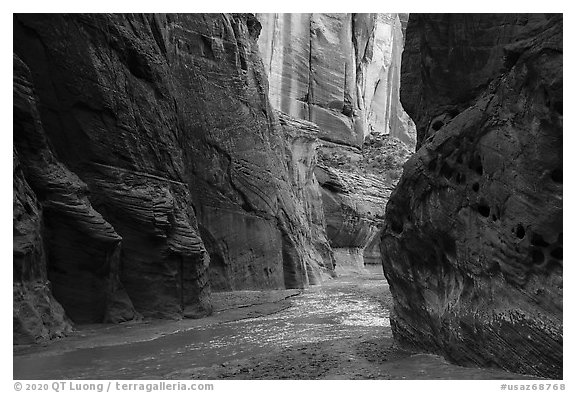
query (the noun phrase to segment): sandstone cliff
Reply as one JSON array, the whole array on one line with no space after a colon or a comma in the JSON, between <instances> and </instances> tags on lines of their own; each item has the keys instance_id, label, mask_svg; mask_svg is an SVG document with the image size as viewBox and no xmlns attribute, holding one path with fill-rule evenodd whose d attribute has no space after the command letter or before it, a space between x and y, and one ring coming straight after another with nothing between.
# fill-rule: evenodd
<instances>
[{"instance_id":1,"label":"sandstone cliff","mask_svg":"<svg viewBox=\"0 0 576 393\"><path fill-rule=\"evenodd\" d=\"M270 84L269 91L272 106L292 117L313 122L317 127L308 128L321 140L318 148L320 158L315 173L321 190L327 236L334 251L337 269L341 272L362 269L364 249L370 242L372 259L379 258L379 232L387 199L398 177L390 178L385 172L398 172L407 155L402 153L408 149L400 142L398 151L377 151L385 155L376 160L370 146L363 141L370 134L390 135L389 142L397 138L412 147L415 142L415 126L400 104L399 97L401 55L404 43L402 19L406 15L390 14L258 14L262 29L258 42ZM370 159L372 165L357 166ZM386 166L385 159L396 164ZM395 160L396 155L404 159Z\"/></svg>"},{"instance_id":2,"label":"sandstone cliff","mask_svg":"<svg viewBox=\"0 0 576 393\"><path fill-rule=\"evenodd\" d=\"M290 140L269 105L267 81L256 45L261 24L251 15L204 14L178 15L26 15L14 15L14 115L15 170L14 175L14 297L15 343L23 333L32 341L64 334L70 327L67 316L76 323L128 320L141 317L198 317L210 312L210 290L229 289L299 287L318 281L332 270L331 256L325 248L325 237L313 229L317 222L298 187L311 181L309 177L298 177L287 150L291 144L298 144L298 136Z\"/></svg>"},{"instance_id":3,"label":"sandstone cliff","mask_svg":"<svg viewBox=\"0 0 576 393\"><path fill-rule=\"evenodd\" d=\"M364 137L371 132L390 134L409 144L414 144L414 125L399 103L400 60L404 42L400 14L257 14L262 26L262 31L258 42L270 84L270 98L272 106L290 115L316 123L321 131L321 138L337 143L361 147Z\"/></svg>"},{"instance_id":4,"label":"sandstone cliff","mask_svg":"<svg viewBox=\"0 0 576 393\"><path fill-rule=\"evenodd\" d=\"M307 264L310 284L318 284L325 277L333 276L335 262L333 250L328 239L326 228L326 220L323 205L322 190L315 174L317 166L317 158L319 144L318 135L318 127L313 123L291 117L279 111L278 116L287 140L286 152L289 171L297 198L303 203L300 205L303 209L297 217L305 218L298 223L307 230L303 232L309 236L304 242L308 247L306 252L310 254L310 258L317 262Z\"/></svg>"},{"instance_id":5,"label":"sandstone cliff","mask_svg":"<svg viewBox=\"0 0 576 393\"><path fill-rule=\"evenodd\" d=\"M439 15L416 15L410 14L402 66L402 103L417 124L419 150L407 163L402 177L388 204L382 242L384 270L395 299L394 312L391 320L395 337L405 344L443 354L457 363L499 367L512 371L554 378L562 377L562 24L562 15Z\"/></svg>"},{"instance_id":6,"label":"sandstone cliff","mask_svg":"<svg viewBox=\"0 0 576 393\"><path fill-rule=\"evenodd\" d=\"M344 273L363 270L366 254L373 261L377 259L377 264L381 263L379 247L386 203L402 172L402 166L411 153L406 145L396 138L387 135L374 134L368 135L361 150L339 145L329 145L324 143L319 152L319 164L314 172L322 189L323 208L326 219L326 231L335 255L337 272Z\"/></svg>"}]
</instances>

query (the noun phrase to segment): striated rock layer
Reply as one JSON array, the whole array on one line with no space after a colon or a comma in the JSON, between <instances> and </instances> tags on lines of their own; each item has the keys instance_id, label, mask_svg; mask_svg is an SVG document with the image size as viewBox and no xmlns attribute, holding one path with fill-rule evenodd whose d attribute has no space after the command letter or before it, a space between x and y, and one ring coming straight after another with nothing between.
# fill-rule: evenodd
<instances>
[{"instance_id":1,"label":"striated rock layer","mask_svg":"<svg viewBox=\"0 0 576 393\"><path fill-rule=\"evenodd\" d=\"M304 202L305 214L312 238L313 251L319 253L324 264L319 263L320 273L331 272L331 267L336 267L335 272L339 274L357 273L364 270L366 245L370 245L370 255L381 263L379 245L385 205L402 171L402 166L410 154L405 144L399 140L385 135L368 135L362 150L320 140L321 132L316 124L277 112L289 142L287 152L295 188L301 191L297 193ZM318 260L318 255L312 258Z\"/></svg>"},{"instance_id":2,"label":"striated rock layer","mask_svg":"<svg viewBox=\"0 0 576 393\"><path fill-rule=\"evenodd\" d=\"M383 266L395 301L391 322L395 337L402 343L442 354L457 363L499 367L512 371L552 378L562 378L562 194L562 15L472 15L410 15L409 21L402 67L402 102L417 126L419 150L407 163L402 177L388 204L382 239Z\"/></svg>"},{"instance_id":3,"label":"striated rock layer","mask_svg":"<svg viewBox=\"0 0 576 393\"><path fill-rule=\"evenodd\" d=\"M290 161L309 160L309 152L287 154L289 149L307 145L286 133L269 105L267 83L256 41L261 25L252 15L204 14L174 15L115 15L111 14L37 15L14 15L14 137L15 159L14 186L14 292L15 343L25 336L34 341L64 334L70 327L67 316L75 323L118 322L143 317L197 317L210 313L210 290L300 287L320 280L333 266L324 235L314 229L319 219L313 216L302 187L312 181L303 171L308 163Z\"/></svg>"},{"instance_id":4,"label":"striated rock layer","mask_svg":"<svg viewBox=\"0 0 576 393\"><path fill-rule=\"evenodd\" d=\"M19 57L14 56L14 199L20 202L14 206L14 273L15 287L14 306L15 320L29 336L21 341L49 338L67 331L70 327L61 306L52 297L52 293L66 308L68 316L79 322L103 321L119 322L135 318L135 312L119 281L119 245L121 238L101 215L93 209L86 195L88 191L86 184L56 159L42 126L29 70ZM31 286L35 287L33 291L25 291ZM41 294L39 299L31 293ZM48 278L47 266L51 272Z\"/></svg>"},{"instance_id":5,"label":"striated rock layer","mask_svg":"<svg viewBox=\"0 0 576 393\"><path fill-rule=\"evenodd\" d=\"M410 154L407 146L398 139L386 135L374 134L367 137L361 150L350 147L346 148L341 145L329 144L325 142L320 146L318 165L314 172L321 188L327 235L334 250L337 270L341 273L362 271L367 253L372 258L377 258L381 264L379 246L380 238L379 234L383 224L384 210L389 197L402 172L402 166Z\"/></svg>"}]
</instances>

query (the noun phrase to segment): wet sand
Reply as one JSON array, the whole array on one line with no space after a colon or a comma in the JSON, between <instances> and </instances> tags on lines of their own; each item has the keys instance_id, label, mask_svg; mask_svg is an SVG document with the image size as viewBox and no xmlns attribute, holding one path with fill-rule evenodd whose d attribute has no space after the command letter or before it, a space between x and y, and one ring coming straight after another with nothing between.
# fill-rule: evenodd
<instances>
[{"instance_id":1,"label":"wet sand","mask_svg":"<svg viewBox=\"0 0 576 393\"><path fill-rule=\"evenodd\" d=\"M14 379L522 379L528 377L493 369L468 368L452 365L439 356L415 353L398 348L393 341L388 318L392 300L383 275L376 269L370 269L368 274L344 277L305 290L249 291L214 294L215 312L213 316L196 320L166 321L149 321L111 326L107 325L82 326L74 335L46 345L19 346L14 348Z\"/></svg>"}]
</instances>

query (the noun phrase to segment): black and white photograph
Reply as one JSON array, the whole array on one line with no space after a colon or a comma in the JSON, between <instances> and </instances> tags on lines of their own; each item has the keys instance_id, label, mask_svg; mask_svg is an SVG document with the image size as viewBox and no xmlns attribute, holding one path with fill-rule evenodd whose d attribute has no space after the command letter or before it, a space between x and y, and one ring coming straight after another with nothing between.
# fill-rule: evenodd
<instances>
[{"instance_id":1,"label":"black and white photograph","mask_svg":"<svg viewBox=\"0 0 576 393\"><path fill-rule=\"evenodd\" d=\"M445 380L495 380L486 391L531 390L566 391L563 336L563 13L416 13L118 13L13 13L12 18L13 132L13 296L12 379L6 389L61 391L127 391L131 381L154 380L157 391L233 391L233 385L217 385L224 380L379 380L373 391L386 392L386 381Z\"/></svg>"}]
</instances>

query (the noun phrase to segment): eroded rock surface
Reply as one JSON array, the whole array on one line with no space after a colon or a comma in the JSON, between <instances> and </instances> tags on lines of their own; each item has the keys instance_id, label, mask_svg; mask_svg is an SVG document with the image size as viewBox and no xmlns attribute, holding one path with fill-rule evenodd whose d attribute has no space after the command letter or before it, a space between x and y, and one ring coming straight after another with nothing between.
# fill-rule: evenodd
<instances>
[{"instance_id":1,"label":"eroded rock surface","mask_svg":"<svg viewBox=\"0 0 576 393\"><path fill-rule=\"evenodd\" d=\"M319 164L315 170L316 176L322 189L323 204L327 234L335 253L337 271L344 272L362 270L365 263L366 247L370 246L368 253L372 259L380 257L379 246L380 239L379 235L383 225L384 212L387 201L402 172L402 166L411 153L405 144L392 136L377 134L373 134L366 137L362 150L325 143L319 149Z\"/></svg>"},{"instance_id":2,"label":"eroded rock surface","mask_svg":"<svg viewBox=\"0 0 576 393\"><path fill-rule=\"evenodd\" d=\"M298 223L307 230L302 232L308 235L307 239L303 239L303 243L307 245L306 249L314 263L307 263L308 277L310 284L319 283L325 275L333 276L335 260L332 248L329 242L326 230L326 222L321 189L315 173L317 166L317 151L320 144L318 137L318 127L313 123L291 117L281 112L277 112L280 122L284 131L287 142L286 154L293 187L299 200L303 202L299 207L303 208L298 217L305 218Z\"/></svg>"},{"instance_id":3,"label":"eroded rock surface","mask_svg":"<svg viewBox=\"0 0 576 393\"><path fill-rule=\"evenodd\" d=\"M331 274L334 265L338 274L358 273L364 271L364 258L366 245L371 244L370 254L373 259L380 258L379 243L386 202L402 172L402 166L411 153L404 143L391 136L376 134L367 137L362 150L349 146L332 143L321 139L322 133L317 124L277 112L288 141L287 153L289 157L291 177L299 199L304 201L305 215L299 215L308 218L299 224L310 229L304 232L311 234L310 240L306 240L312 259L325 262L308 265L321 268L308 270L318 272L309 276L309 280L325 273Z\"/></svg>"},{"instance_id":4,"label":"eroded rock surface","mask_svg":"<svg viewBox=\"0 0 576 393\"><path fill-rule=\"evenodd\" d=\"M562 378L562 90L562 15L472 15L410 15L402 65L402 102L417 126L419 150L407 163L402 177L388 204L382 242L384 270L395 300L394 311L391 321L395 337L405 344L439 353L458 363L500 367L512 371L553 378Z\"/></svg>"},{"instance_id":5,"label":"eroded rock surface","mask_svg":"<svg viewBox=\"0 0 576 393\"><path fill-rule=\"evenodd\" d=\"M293 118L304 120L316 124L308 129L319 138L319 161L315 174L321 188L326 230L330 244L333 249L337 268L340 272L362 270L364 263L363 254L367 244L372 244L372 258L379 258L379 232L387 199L399 176L395 176L406 158L404 143L412 147L415 142L415 126L399 104L400 61L404 42L402 21L405 15L393 14L257 14L263 28L258 43L270 84L270 98L272 106ZM370 143L378 138L369 135L390 135L389 141L397 140L398 151L377 151L386 155L377 156Z\"/></svg>"},{"instance_id":6,"label":"eroded rock surface","mask_svg":"<svg viewBox=\"0 0 576 393\"><path fill-rule=\"evenodd\" d=\"M14 83L15 108L14 146L23 173L15 172L14 228L23 228L14 237L15 265L28 273L15 278L15 292L21 285L44 281L46 273L55 298L74 322L122 321L140 317L197 317L210 313L210 289L225 290L300 287L319 279L332 268L329 255L321 250L322 239L310 233L315 221L297 186L312 180L298 177L298 168L289 163L289 144L300 146L297 137L290 141L269 105L267 81L255 43L261 26L253 16L244 14L126 15L37 15L14 15L15 74L24 75ZM53 317L40 323L50 332L34 333L37 337L55 336L68 329L59 304L47 295L48 313L36 308L36 313ZM15 320L26 320L15 306Z\"/></svg>"},{"instance_id":7,"label":"eroded rock surface","mask_svg":"<svg viewBox=\"0 0 576 393\"><path fill-rule=\"evenodd\" d=\"M416 131L414 123L404 110L400 102L400 82L401 56L403 51L405 28L401 22L406 19L407 14L383 14L354 14L353 27L355 31L355 43L357 70L357 89L360 93L359 106L364 106L367 119L367 133L374 133L387 134L399 139L410 147L414 146L416 135Z\"/></svg>"},{"instance_id":8,"label":"eroded rock surface","mask_svg":"<svg viewBox=\"0 0 576 393\"><path fill-rule=\"evenodd\" d=\"M14 234L14 271L15 287L14 306L15 320L25 330L30 328L31 339L51 338L68 331L70 326L62 308L53 298L52 294L63 304L69 317L78 322L110 321L117 322L135 318L135 312L119 281L119 246L121 238L101 215L95 211L87 197L88 190L86 184L56 159L48 141L41 122L29 69L18 57L14 56ZM39 303L34 306L33 293L38 295ZM28 303L27 310L22 309L23 302ZM32 288L28 295L20 293ZM46 332L37 331L44 325ZM26 341L22 336L18 340Z\"/></svg>"},{"instance_id":9,"label":"eroded rock surface","mask_svg":"<svg viewBox=\"0 0 576 393\"><path fill-rule=\"evenodd\" d=\"M45 252L41 234L42 219L40 206L34 193L24 178L16 152L14 152L13 172L13 268L14 272L13 299L13 309L14 343L27 343L59 337L65 334L71 330L71 326L61 306L54 298L51 292L47 277Z\"/></svg>"},{"instance_id":10,"label":"eroded rock surface","mask_svg":"<svg viewBox=\"0 0 576 393\"><path fill-rule=\"evenodd\" d=\"M257 14L262 26L262 31L258 42L270 84L270 98L272 106L294 117L311 121L319 126L322 138L336 143L361 147L364 137L371 132L390 134L412 145L415 137L414 125L402 108L399 101L400 57L404 43L401 20L402 14L303 14Z\"/></svg>"}]
</instances>

